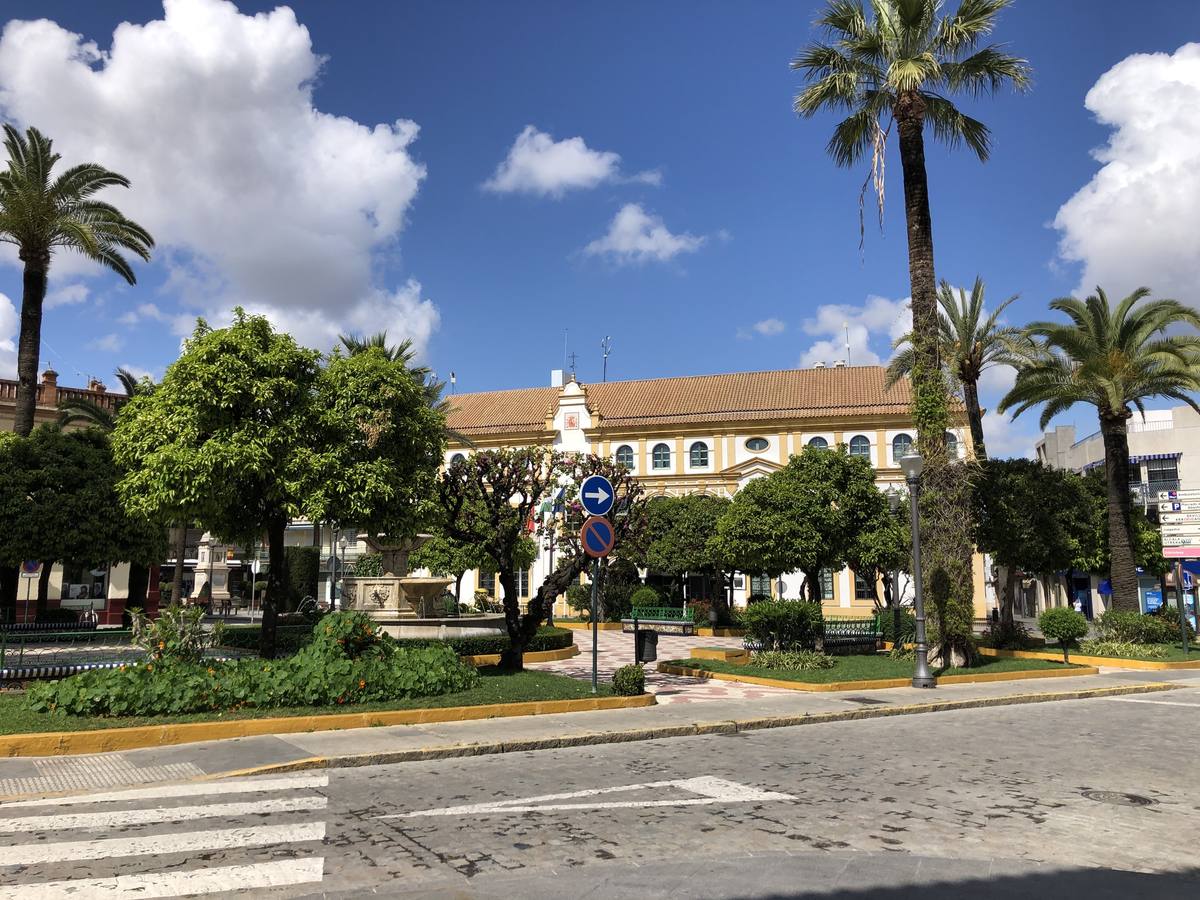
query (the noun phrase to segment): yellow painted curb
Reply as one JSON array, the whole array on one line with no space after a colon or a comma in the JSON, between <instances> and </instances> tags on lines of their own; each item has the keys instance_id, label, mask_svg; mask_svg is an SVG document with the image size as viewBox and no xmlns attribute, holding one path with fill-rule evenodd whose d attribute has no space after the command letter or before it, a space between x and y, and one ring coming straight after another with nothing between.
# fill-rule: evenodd
<instances>
[{"instance_id":1,"label":"yellow painted curb","mask_svg":"<svg viewBox=\"0 0 1200 900\"><path fill-rule=\"evenodd\" d=\"M700 659L709 659L723 661L738 665L748 664L751 658L750 651L738 648L729 649L723 648L700 647L690 649L691 658Z\"/></svg>"},{"instance_id":2,"label":"yellow painted curb","mask_svg":"<svg viewBox=\"0 0 1200 900\"><path fill-rule=\"evenodd\" d=\"M396 725L426 724L496 718L647 707L656 703L652 693L629 697L618 696L562 700L532 701L500 704L303 716L247 719L212 722L181 723L71 732L36 733L0 736L0 757L46 756L101 753L268 734L284 734Z\"/></svg>"},{"instance_id":3,"label":"yellow painted curb","mask_svg":"<svg viewBox=\"0 0 1200 900\"><path fill-rule=\"evenodd\" d=\"M565 629L590 631L592 628L592 624L587 622L563 622L555 621L554 626ZM596 624L599 631L618 631L622 629L623 624L619 622L601 622Z\"/></svg>"},{"instance_id":4,"label":"yellow painted curb","mask_svg":"<svg viewBox=\"0 0 1200 900\"><path fill-rule=\"evenodd\" d=\"M1197 660L1177 662L1132 659L1071 654L1071 661L1091 666L1104 666L1140 670L1175 670L1200 669L1200 652L1197 652ZM1000 650L980 647L979 652L984 655L1002 658L1043 659L1059 660L1063 654L1052 652Z\"/></svg>"},{"instance_id":5,"label":"yellow painted curb","mask_svg":"<svg viewBox=\"0 0 1200 900\"><path fill-rule=\"evenodd\" d=\"M764 686L810 692L833 692L882 689L911 686L912 678L876 679L821 683L809 683L730 673L710 672L706 670L675 666L658 663L658 671L665 674L754 684ZM1068 677L1100 674L1097 668L1084 666L1079 668L1059 670L1029 670L1024 672L986 673L978 675L955 675L938 677L938 684L980 683L1019 680L1034 678Z\"/></svg>"},{"instance_id":6,"label":"yellow painted curb","mask_svg":"<svg viewBox=\"0 0 1200 900\"><path fill-rule=\"evenodd\" d=\"M728 637L743 637L745 633L744 629L725 627L705 627L695 627L695 634L701 636Z\"/></svg>"},{"instance_id":7,"label":"yellow painted curb","mask_svg":"<svg viewBox=\"0 0 1200 900\"><path fill-rule=\"evenodd\" d=\"M579 655L580 649L573 644L568 647L547 651L526 652L523 656L523 663L540 663L564 660ZM459 657L465 662L469 662L477 667L481 666L498 665L500 661L500 654L482 654L478 655Z\"/></svg>"}]
</instances>

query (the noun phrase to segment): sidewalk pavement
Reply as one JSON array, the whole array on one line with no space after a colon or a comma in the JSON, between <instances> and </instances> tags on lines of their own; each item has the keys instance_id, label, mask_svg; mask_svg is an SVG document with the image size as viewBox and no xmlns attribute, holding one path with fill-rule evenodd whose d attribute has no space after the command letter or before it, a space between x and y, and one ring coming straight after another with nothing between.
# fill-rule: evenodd
<instances>
[{"instance_id":1,"label":"sidewalk pavement","mask_svg":"<svg viewBox=\"0 0 1200 900\"><path fill-rule=\"evenodd\" d=\"M1136 672L1108 670L1097 676L941 686L933 691L908 687L850 693L818 694L780 690L758 698L712 699L702 703L674 703L645 708L587 712L241 738L87 756L0 759L0 798L219 777L259 770L340 767L606 743L645 740L963 708L1085 698L1101 693L1139 693L1181 685L1200 686L1200 672Z\"/></svg>"}]
</instances>

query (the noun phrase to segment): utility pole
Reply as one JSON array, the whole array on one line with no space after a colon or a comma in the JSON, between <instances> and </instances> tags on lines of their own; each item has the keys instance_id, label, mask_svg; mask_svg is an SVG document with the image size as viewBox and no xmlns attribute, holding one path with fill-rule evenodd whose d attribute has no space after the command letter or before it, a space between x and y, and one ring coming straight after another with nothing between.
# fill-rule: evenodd
<instances>
[{"instance_id":1,"label":"utility pole","mask_svg":"<svg viewBox=\"0 0 1200 900\"><path fill-rule=\"evenodd\" d=\"M607 360L610 354L612 346L612 341L611 337L606 335L601 342L603 358L602 381L606 382L607 378Z\"/></svg>"},{"instance_id":2,"label":"utility pole","mask_svg":"<svg viewBox=\"0 0 1200 900\"><path fill-rule=\"evenodd\" d=\"M576 373L576 365L577 355L573 351L569 355L570 364L570 368L572 376L572 380L577 380L575 379Z\"/></svg>"}]
</instances>

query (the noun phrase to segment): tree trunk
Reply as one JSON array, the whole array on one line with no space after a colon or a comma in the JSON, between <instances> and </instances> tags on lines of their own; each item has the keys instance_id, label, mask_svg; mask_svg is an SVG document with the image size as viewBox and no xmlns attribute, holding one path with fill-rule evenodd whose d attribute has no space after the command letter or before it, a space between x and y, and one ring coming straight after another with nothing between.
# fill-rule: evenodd
<instances>
[{"instance_id":1,"label":"tree trunk","mask_svg":"<svg viewBox=\"0 0 1200 900\"><path fill-rule=\"evenodd\" d=\"M48 611L48 593L51 574L55 561L43 561L38 580L35 621L45 621Z\"/></svg>"},{"instance_id":2,"label":"tree trunk","mask_svg":"<svg viewBox=\"0 0 1200 900\"><path fill-rule=\"evenodd\" d=\"M523 670L523 654L528 641L521 627L521 617L515 571L502 569L496 576L504 592L503 603L506 627L510 640L510 646L502 652L499 664L501 670L507 672L518 672Z\"/></svg>"},{"instance_id":3,"label":"tree trunk","mask_svg":"<svg viewBox=\"0 0 1200 900\"><path fill-rule=\"evenodd\" d=\"M1017 580L1013 568L1005 567L1006 576L1004 589L1001 600L1001 622L1006 628L1010 628L1015 623L1015 592Z\"/></svg>"},{"instance_id":4,"label":"tree trunk","mask_svg":"<svg viewBox=\"0 0 1200 900\"><path fill-rule=\"evenodd\" d=\"M284 537L286 529L286 519L282 514L269 519L267 530L268 542L268 567L267 586L262 609L262 621L259 652L262 659L273 659L275 655L277 618L279 605L286 601L287 585L285 575Z\"/></svg>"},{"instance_id":5,"label":"tree trunk","mask_svg":"<svg viewBox=\"0 0 1200 900\"><path fill-rule=\"evenodd\" d=\"M19 568L15 566L0 566L0 624L13 624L16 620L16 609L19 579L20 581Z\"/></svg>"},{"instance_id":6,"label":"tree trunk","mask_svg":"<svg viewBox=\"0 0 1200 900\"><path fill-rule=\"evenodd\" d=\"M975 457L978 462L988 460L982 423L982 410L979 403L978 394L978 387L976 381L965 381L964 386L964 398Z\"/></svg>"},{"instance_id":7,"label":"tree trunk","mask_svg":"<svg viewBox=\"0 0 1200 900\"><path fill-rule=\"evenodd\" d=\"M1131 518L1131 499L1128 484L1129 473L1127 424L1128 412L1114 414L1101 413L1100 423L1105 453L1109 547L1110 551L1110 578L1113 590L1110 607L1117 610L1139 612L1140 606Z\"/></svg>"},{"instance_id":8,"label":"tree trunk","mask_svg":"<svg viewBox=\"0 0 1200 900\"><path fill-rule=\"evenodd\" d=\"M22 304L17 366L18 372L17 394L15 401L13 431L22 436L28 436L33 429L38 387L42 315L47 283L49 252L37 252L27 253L22 249L19 255L24 264Z\"/></svg>"},{"instance_id":9,"label":"tree trunk","mask_svg":"<svg viewBox=\"0 0 1200 900\"><path fill-rule=\"evenodd\" d=\"M714 579L720 579L720 585L718 589L710 592L713 598L713 604L717 614L719 623L724 624L730 622L731 618L731 606L725 593L723 573L711 574L707 577L711 586Z\"/></svg>"},{"instance_id":10,"label":"tree trunk","mask_svg":"<svg viewBox=\"0 0 1200 900\"><path fill-rule=\"evenodd\" d=\"M456 577L455 582L455 594L456 604L461 605L461 585L465 572L459 572Z\"/></svg>"},{"instance_id":11,"label":"tree trunk","mask_svg":"<svg viewBox=\"0 0 1200 900\"><path fill-rule=\"evenodd\" d=\"M182 598L182 592L184 568L184 557L186 552L187 522L181 522L177 527L177 533L175 543L175 561L169 605L180 605Z\"/></svg>"},{"instance_id":12,"label":"tree trunk","mask_svg":"<svg viewBox=\"0 0 1200 900\"><path fill-rule=\"evenodd\" d=\"M135 608L145 609L149 584L150 567L139 563L131 563L129 576L128 599L126 603L126 609Z\"/></svg>"},{"instance_id":13,"label":"tree trunk","mask_svg":"<svg viewBox=\"0 0 1200 900\"><path fill-rule=\"evenodd\" d=\"M822 599L821 594L820 575L819 570L815 573L807 571L803 573L805 581L805 592L808 596L809 601L819 603Z\"/></svg>"}]
</instances>

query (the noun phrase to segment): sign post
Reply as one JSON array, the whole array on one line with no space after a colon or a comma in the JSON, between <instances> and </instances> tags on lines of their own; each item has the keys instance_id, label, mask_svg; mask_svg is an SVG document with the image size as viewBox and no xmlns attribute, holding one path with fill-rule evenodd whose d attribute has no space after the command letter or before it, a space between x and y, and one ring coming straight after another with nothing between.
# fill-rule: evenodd
<instances>
[{"instance_id":1,"label":"sign post","mask_svg":"<svg viewBox=\"0 0 1200 900\"><path fill-rule=\"evenodd\" d=\"M1182 645L1185 658L1190 654L1190 643L1188 635L1188 625L1187 606L1185 596L1182 562L1176 558L1174 569L1175 581L1175 590L1180 618ZM1197 620L1200 622L1200 615Z\"/></svg>"},{"instance_id":2,"label":"sign post","mask_svg":"<svg viewBox=\"0 0 1200 900\"><path fill-rule=\"evenodd\" d=\"M598 625L597 621L600 561L609 555L615 542L615 531L610 521L603 516L612 508L614 491L608 479L594 474L583 481L580 492L584 508L590 515L581 528L580 539L585 554L593 559L591 595L592 645L592 694L598 693Z\"/></svg>"}]
</instances>

